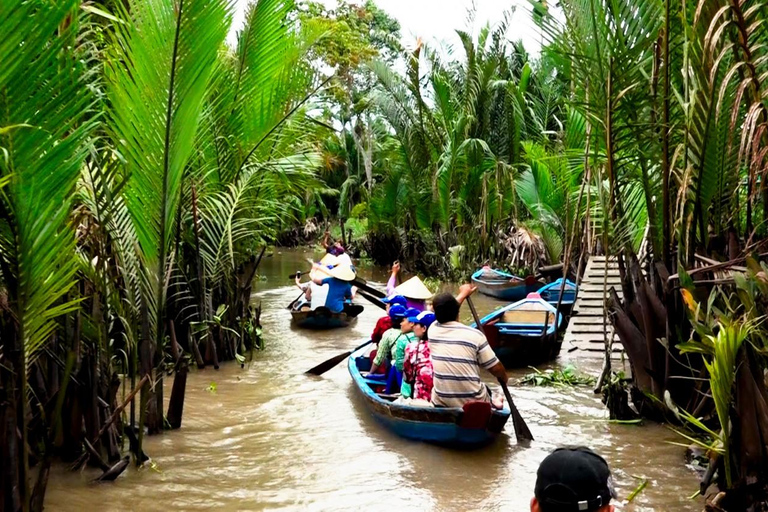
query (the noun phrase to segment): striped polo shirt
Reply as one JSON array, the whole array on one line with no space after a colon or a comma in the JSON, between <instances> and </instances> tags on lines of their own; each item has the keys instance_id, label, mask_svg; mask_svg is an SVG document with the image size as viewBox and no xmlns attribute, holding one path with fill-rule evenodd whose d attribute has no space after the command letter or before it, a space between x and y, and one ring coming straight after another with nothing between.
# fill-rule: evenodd
<instances>
[{"instance_id":1,"label":"striped polo shirt","mask_svg":"<svg viewBox=\"0 0 768 512\"><path fill-rule=\"evenodd\" d=\"M474 400L491 400L486 387L482 382L479 373L479 367L489 369L499 362L484 336L480 331L466 326L456 321L443 324L435 323L427 330L434 372L433 379L432 402L436 405L446 407L462 407L464 403Z\"/></svg>"}]
</instances>

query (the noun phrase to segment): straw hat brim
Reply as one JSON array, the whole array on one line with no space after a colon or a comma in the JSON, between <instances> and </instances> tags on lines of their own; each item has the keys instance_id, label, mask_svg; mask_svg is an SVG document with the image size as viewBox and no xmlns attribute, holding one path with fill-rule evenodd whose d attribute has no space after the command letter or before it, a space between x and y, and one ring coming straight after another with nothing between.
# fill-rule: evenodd
<instances>
[{"instance_id":1,"label":"straw hat brim","mask_svg":"<svg viewBox=\"0 0 768 512\"><path fill-rule=\"evenodd\" d=\"M340 264L331 269L327 272L333 277L343 281L351 281L355 279L356 275L354 271L350 265Z\"/></svg>"},{"instance_id":2,"label":"straw hat brim","mask_svg":"<svg viewBox=\"0 0 768 512\"><path fill-rule=\"evenodd\" d=\"M411 299L422 300L430 299L433 295L431 291L427 288L418 276L415 276L395 288L395 295L402 295L407 298Z\"/></svg>"},{"instance_id":3,"label":"straw hat brim","mask_svg":"<svg viewBox=\"0 0 768 512\"><path fill-rule=\"evenodd\" d=\"M330 266L336 266L339 262L338 257L333 255L329 253L326 253L320 261L319 264L327 267Z\"/></svg>"}]
</instances>

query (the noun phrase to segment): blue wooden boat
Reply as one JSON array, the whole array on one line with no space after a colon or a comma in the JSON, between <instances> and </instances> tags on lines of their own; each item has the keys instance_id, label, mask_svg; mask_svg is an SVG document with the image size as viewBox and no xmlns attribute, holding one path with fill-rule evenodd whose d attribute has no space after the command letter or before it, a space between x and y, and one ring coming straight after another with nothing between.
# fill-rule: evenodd
<instances>
[{"instance_id":1,"label":"blue wooden boat","mask_svg":"<svg viewBox=\"0 0 768 512\"><path fill-rule=\"evenodd\" d=\"M540 288L544 283L531 276L523 278L495 269L488 267L484 267L473 274L471 278L474 285L477 286L479 292L505 301L515 301L523 299L530 293L534 292Z\"/></svg>"},{"instance_id":2,"label":"blue wooden boat","mask_svg":"<svg viewBox=\"0 0 768 512\"><path fill-rule=\"evenodd\" d=\"M541 298L556 308L560 297L563 278L560 278L555 281L546 285L537 291ZM577 294L577 285L570 280L566 280L562 295L562 300L560 304L560 312L565 315L569 315L575 302Z\"/></svg>"},{"instance_id":3,"label":"blue wooden boat","mask_svg":"<svg viewBox=\"0 0 768 512\"><path fill-rule=\"evenodd\" d=\"M396 434L404 438L463 449L482 447L494 441L502 431L511 414L507 405L503 410L493 410L488 402L470 402L462 408L420 407L393 402L400 395L384 395L376 393L374 388L381 386L381 381L368 380L362 373L370 369L370 359L364 355L366 348L362 348L350 356L348 366L354 386L377 421Z\"/></svg>"},{"instance_id":4,"label":"blue wooden boat","mask_svg":"<svg viewBox=\"0 0 768 512\"><path fill-rule=\"evenodd\" d=\"M292 321L293 325L303 328L321 330L346 327L364 310L363 306L354 304L346 303L343 312L334 313L325 307L319 307L314 310L307 309L291 310Z\"/></svg>"},{"instance_id":5,"label":"blue wooden boat","mask_svg":"<svg viewBox=\"0 0 768 512\"><path fill-rule=\"evenodd\" d=\"M481 319L488 342L505 368L518 368L537 365L556 358L559 354L562 342L557 335L563 321L562 313L556 315L556 309L535 292L522 300L498 309Z\"/></svg>"}]
</instances>

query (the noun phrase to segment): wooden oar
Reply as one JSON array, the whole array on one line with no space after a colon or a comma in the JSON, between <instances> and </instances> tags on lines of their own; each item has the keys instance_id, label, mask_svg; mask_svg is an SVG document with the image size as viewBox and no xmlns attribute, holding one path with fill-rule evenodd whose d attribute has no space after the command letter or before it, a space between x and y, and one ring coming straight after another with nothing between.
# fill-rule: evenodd
<instances>
[{"instance_id":1,"label":"wooden oar","mask_svg":"<svg viewBox=\"0 0 768 512\"><path fill-rule=\"evenodd\" d=\"M515 405L506 382L502 379L498 379L506 398L510 408L515 434L518 441L531 441L534 439L531 432ZM478 314L472 301L470 296L466 296L466 301L469 306L478 329L485 333L485 326L481 322Z\"/></svg>"},{"instance_id":2,"label":"wooden oar","mask_svg":"<svg viewBox=\"0 0 768 512\"><path fill-rule=\"evenodd\" d=\"M292 310L293 308L293 307L300 298L305 295L305 292L303 290L300 295L290 303L287 307L288 310Z\"/></svg>"},{"instance_id":3,"label":"wooden oar","mask_svg":"<svg viewBox=\"0 0 768 512\"><path fill-rule=\"evenodd\" d=\"M325 361L305 372L305 373L318 376L321 375L334 367L351 355L351 354L372 343L372 339L349 351L345 352Z\"/></svg>"},{"instance_id":4,"label":"wooden oar","mask_svg":"<svg viewBox=\"0 0 768 512\"><path fill-rule=\"evenodd\" d=\"M358 293L367 300L376 306L386 311L386 304L382 302L379 298L371 295L365 291L359 288Z\"/></svg>"}]
</instances>

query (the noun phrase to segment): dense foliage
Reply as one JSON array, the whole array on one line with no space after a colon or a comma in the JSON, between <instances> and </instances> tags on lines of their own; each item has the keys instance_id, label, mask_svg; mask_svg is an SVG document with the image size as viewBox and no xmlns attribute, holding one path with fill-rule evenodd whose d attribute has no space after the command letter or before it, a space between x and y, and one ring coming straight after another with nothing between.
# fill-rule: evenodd
<instances>
[{"instance_id":1,"label":"dense foliage","mask_svg":"<svg viewBox=\"0 0 768 512\"><path fill-rule=\"evenodd\" d=\"M624 300L611 299L611 319L632 364L631 400L638 414L685 424L709 438L712 471L701 485L729 491L728 510L743 510L765 500L768 463L768 393L765 388L766 240L768 208L767 30L765 5L757 0L561 0L555 10L531 0L531 17L541 30L544 47L535 59L510 37L510 13L493 25L474 26L472 14L455 47L403 39L398 22L374 3L261 0L250 5L235 48L225 45L234 7L228 0L161 0L91 1L7 0L0 2L0 391L1 491L3 510L40 510L53 456L119 471L124 444L141 464L143 434L181 426L187 370L192 360L201 368L227 358L243 362L246 350L260 347L259 308L251 304L250 289L264 246L278 242L312 241L333 221L345 227L338 233L352 250L386 264L400 258L422 273L445 274L487 263L536 271L541 264L565 262L565 272L578 276L585 255L603 253L618 257ZM163 380L174 379L167 415L163 413Z\"/></svg>"}]
</instances>

